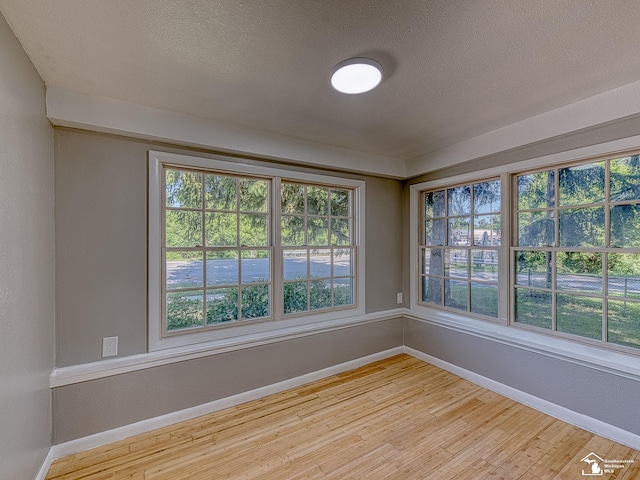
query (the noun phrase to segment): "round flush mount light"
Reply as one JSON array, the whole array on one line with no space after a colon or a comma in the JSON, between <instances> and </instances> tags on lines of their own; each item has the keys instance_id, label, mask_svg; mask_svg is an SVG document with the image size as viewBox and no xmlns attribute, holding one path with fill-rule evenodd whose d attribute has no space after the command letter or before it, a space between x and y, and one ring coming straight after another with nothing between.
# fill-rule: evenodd
<instances>
[{"instance_id":1,"label":"round flush mount light","mask_svg":"<svg viewBox=\"0 0 640 480\"><path fill-rule=\"evenodd\" d=\"M381 82L383 70L381 65L374 60L367 58L353 58L338 63L333 69L331 73L331 84L335 90L347 94L360 94L372 90Z\"/></svg>"}]
</instances>

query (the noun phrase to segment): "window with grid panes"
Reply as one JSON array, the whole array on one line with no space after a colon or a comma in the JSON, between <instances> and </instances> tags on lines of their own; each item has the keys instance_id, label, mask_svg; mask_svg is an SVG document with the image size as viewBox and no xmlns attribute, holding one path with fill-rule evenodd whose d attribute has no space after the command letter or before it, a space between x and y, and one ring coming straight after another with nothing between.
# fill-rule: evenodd
<instances>
[{"instance_id":1,"label":"window with grid panes","mask_svg":"<svg viewBox=\"0 0 640 480\"><path fill-rule=\"evenodd\" d=\"M281 189L281 242L283 258L283 294L284 314L349 306L354 304L354 272L355 246L353 238L353 212L352 191L348 189L302 184L283 181Z\"/></svg>"},{"instance_id":2,"label":"window with grid panes","mask_svg":"<svg viewBox=\"0 0 640 480\"><path fill-rule=\"evenodd\" d=\"M496 179L422 192L421 210L420 281L420 292L419 303L464 311L493 318L498 318L499 300L498 278L499 266L499 250L501 242L501 189L500 180Z\"/></svg>"},{"instance_id":3,"label":"window with grid panes","mask_svg":"<svg viewBox=\"0 0 640 480\"><path fill-rule=\"evenodd\" d=\"M172 168L165 168L165 188L164 230L165 240L163 249L165 282L165 331L171 332L254 318L266 318L271 316L271 264L272 254L270 225L270 180Z\"/></svg>"},{"instance_id":4,"label":"window with grid panes","mask_svg":"<svg viewBox=\"0 0 640 480\"><path fill-rule=\"evenodd\" d=\"M345 180L346 185L316 184L289 180L269 174L277 170L269 168L258 169L263 177L158 162L158 175L151 174L151 179L157 178L161 200L157 209L160 217L161 243L158 247L161 258L160 279L161 327L159 337L173 338L181 334L212 330L220 326L245 324L258 321L304 317L321 319L338 318L331 312L346 309L364 310L357 304L358 278L356 266L359 253L356 231L355 199L362 196L363 181ZM307 174L293 174L300 177L328 178ZM150 298L155 298L154 290L150 288Z\"/></svg>"},{"instance_id":5,"label":"window with grid panes","mask_svg":"<svg viewBox=\"0 0 640 480\"><path fill-rule=\"evenodd\" d=\"M640 161L637 155L520 173L514 177L516 196L516 222L512 249L513 271L513 323L592 341L627 347L640 347L640 329L637 322L640 317Z\"/></svg>"}]
</instances>

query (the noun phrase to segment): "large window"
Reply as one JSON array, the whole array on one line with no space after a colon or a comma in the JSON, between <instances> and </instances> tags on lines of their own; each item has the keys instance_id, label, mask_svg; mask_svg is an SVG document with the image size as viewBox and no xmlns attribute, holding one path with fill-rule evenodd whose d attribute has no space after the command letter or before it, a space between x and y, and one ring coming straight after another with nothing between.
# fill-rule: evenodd
<instances>
[{"instance_id":1,"label":"large window","mask_svg":"<svg viewBox=\"0 0 640 480\"><path fill-rule=\"evenodd\" d=\"M284 278L284 314L298 312L354 305L353 288L355 279L353 270L355 247L353 240L353 223L352 190L287 182L283 182L281 188L281 244L283 248Z\"/></svg>"},{"instance_id":2,"label":"large window","mask_svg":"<svg viewBox=\"0 0 640 480\"><path fill-rule=\"evenodd\" d=\"M452 184L417 191L419 223L414 235L418 242L415 275L417 296L415 305L465 313L465 317L492 318L503 324L632 352L640 346L640 184L640 156L631 156L589 160L501 174L500 178Z\"/></svg>"},{"instance_id":3,"label":"large window","mask_svg":"<svg viewBox=\"0 0 640 480\"><path fill-rule=\"evenodd\" d=\"M164 270L166 297L164 304L165 332L173 332L240 320L269 317L271 313L271 273L270 262L272 255L269 226L270 221L269 180L188 170L171 167L164 169L165 200L164 219Z\"/></svg>"},{"instance_id":4,"label":"large window","mask_svg":"<svg viewBox=\"0 0 640 480\"><path fill-rule=\"evenodd\" d=\"M526 325L583 338L632 347L640 347L640 212L640 161L638 155L523 173L514 177L517 210L512 252L514 272L513 319L515 324Z\"/></svg>"},{"instance_id":5,"label":"large window","mask_svg":"<svg viewBox=\"0 0 640 480\"><path fill-rule=\"evenodd\" d=\"M271 330L275 320L283 328L344 317L364 312L362 267L364 260L361 244L363 227L360 214L364 183L360 181L210 160L156 153L150 160L150 206L149 248L150 281L149 300L150 349L157 349Z\"/></svg>"},{"instance_id":6,"label":"large window","mask_svg":"<svg viewBox=\"0 0 640 480\"><path fill-rule=\"evenodd\" d=\"M422 223L421 227L422 243L420 247L421 269L421 302L496 318L498 314L499 300L498 278L499 262L499 247L501 243L501 197L500 180L491 180L431 191L422 192Z\"/></svg>"}]
</instances>

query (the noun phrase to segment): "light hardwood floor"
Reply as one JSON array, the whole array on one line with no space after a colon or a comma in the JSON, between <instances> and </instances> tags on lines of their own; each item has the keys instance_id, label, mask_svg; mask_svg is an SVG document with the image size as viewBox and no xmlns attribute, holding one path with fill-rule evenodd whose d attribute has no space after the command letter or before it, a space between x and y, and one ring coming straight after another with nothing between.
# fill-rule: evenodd
<instances>
[{"instance_id":1,"label":"light hardwood floor","mask_svg":"<svg viewBox=\"0 0 640 480\"><path fill-rule=\"evenodd\" d=\"M46 479L110 479L159 480L250 478L282 480L301 479L484 479L533 480L594 478L631 480L640 477L640 452L565 423L473 384L441 369L406 355L400 355L297 388L54 461ZM582 477L582 470L589 466L581 460L592 452L606 459L635 460L630 465L600 477Z\"/></svg>"}]
</instances>

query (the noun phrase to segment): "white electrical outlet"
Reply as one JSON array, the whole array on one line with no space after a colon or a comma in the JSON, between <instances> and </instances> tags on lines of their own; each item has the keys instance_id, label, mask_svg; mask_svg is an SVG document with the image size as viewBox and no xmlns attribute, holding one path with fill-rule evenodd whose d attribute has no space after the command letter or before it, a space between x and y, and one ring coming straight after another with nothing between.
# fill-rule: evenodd
<instances>
[{"instance_id":1,"label":"white electrical outlet","mask_svg":"<svg viewBox=\"0 0 640 480\"><path fill-rule=\"evenodd\" d=\"M102 347L102 357L108 357L117 355L118 347L118 337L116 336L114 337L107 337L103 338Z\"/></svg>"},{"instance_id":2,"label":"white electrical outlet","mask_svg":"<svg viewBox=\"0 0 640 480\"><path fill-rule=\"evenodd\" d=\"M403 294L404 293L400 292L398 293L397 294L397 304L402 304L403 302Z\"/></svg>"}]
</instances>

